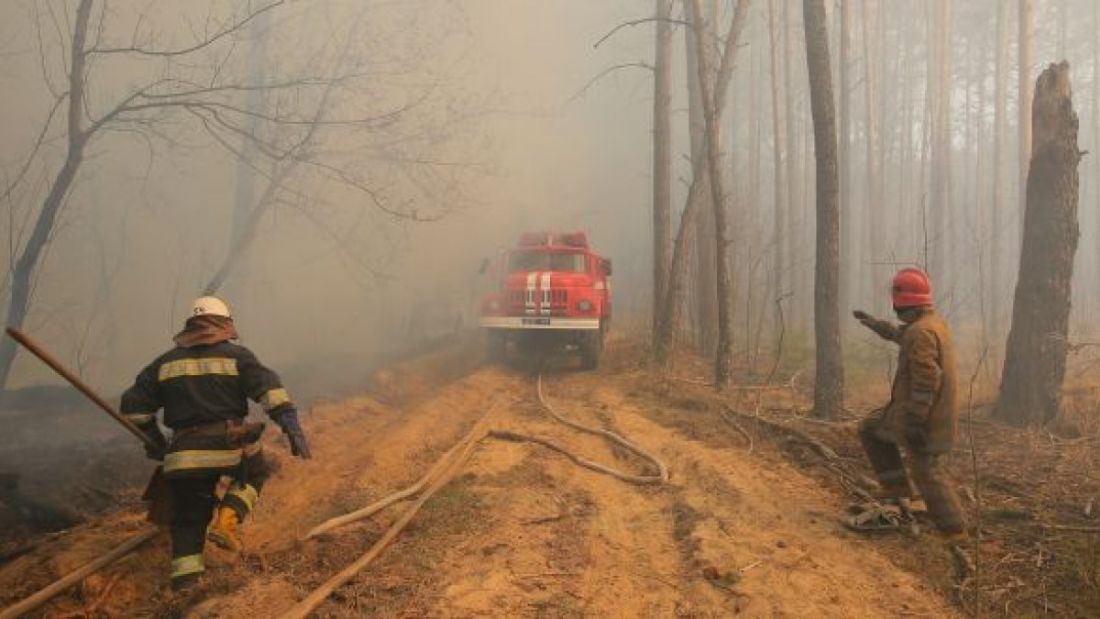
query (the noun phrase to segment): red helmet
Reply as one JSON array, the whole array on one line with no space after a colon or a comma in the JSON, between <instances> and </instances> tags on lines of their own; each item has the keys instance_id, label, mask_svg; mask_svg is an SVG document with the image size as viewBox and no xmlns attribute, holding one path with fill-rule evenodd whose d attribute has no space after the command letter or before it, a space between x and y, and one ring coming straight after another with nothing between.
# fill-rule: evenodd
<instances>
[{"instance_id":1,"label":"red helmet","mask_svg":"<svg viewBox=\"0 0 1100 619\"><path fill-rule=\"evenodd\" d=\"M924 307L931 307L933 303L931 282L926 273L919 268L906 268L901 270L894 276L892 284L892 298L894 307L900 309Z\"/></svg>"}]
</instances>

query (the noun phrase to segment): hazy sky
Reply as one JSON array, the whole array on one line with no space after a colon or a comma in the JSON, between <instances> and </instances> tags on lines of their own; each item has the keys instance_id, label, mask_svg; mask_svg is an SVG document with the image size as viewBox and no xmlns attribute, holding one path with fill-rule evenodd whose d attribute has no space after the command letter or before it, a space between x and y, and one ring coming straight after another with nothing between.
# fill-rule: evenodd
<instances>
[{"instance_id":1,"label":"hazy sky","mask_svg":"<svg viewBox=\"0 0 1100 619\"><path fill-rule=\"evenodd\" d=\"M469 114L447 156L466 166L441 199L462 207L438 223L393 226L375 212L364 215L363 196L306 183L302 189L324 206L312 222L290 209L278 209L266 219L244 276L233 279L225 291L237 310L243 338L276 366L310 363L332 356L367 358L401 330L411 303L428 306L428 317L454 306L469 308L480 259L511 243L523 229L588 228L602 251L619 259L616 273L624 280L647 278L648 264L630 253L648 242L650 79L644 71L627 70L598 82L582 97L569 101L593 75L615 63L645 60L651 55L650 28L627 29L596 50L592 44L617 23L649 12L648 3L633 1L443 0L368 4L363 26L379 54L364 61L403 57L417 69L393 82L410 91L417 76L442 75L439 100L457 100ZM221 259L227 244L236 175L233 159L192 125L173 121L170 138L193 146L183 151L157 141L151 164L145 140L107 134L93 144L39 276L29 328L68 361L84 360L89 378L110 389L124 385L140 365L167 346L188 302ZM5 94L0 104L0 157L4 178L14 174L42 122L50 99L43 82L31 2L9 2L0 7L0 78ZM53 129L49 156L32 171L36 186L17 197L0 226L17 234L40 202L40 186L57 168L61 124ZM105 62L95 67L92 101L109 101L149 69L145 65ZM340 27L302 16L290 29L295 51L307 52ZM111 4L109 36L127 37L134 18L130 5ZM37 365L23 357L16 367L14 385L49 378ZM61 63L48 15L39 12L49 63ZM183 23L163 17L151 27L163 37L188 37ZM349 97L343 105L373 104L399 89L385 89L385 74L360 103ZM363 175L381 186L397 185L392 169L375 170L367 157ZM211 2L164 8L167 15L203 15L202 4L225 10L226 3ZM292 66L296 56L285 46L269 52L281 65ZM439 45L412 48L434 35ZM372 276L366 266L381 270L387 277ZM55 66L48 70L57 82L62 72ZM70 19L76 2L65 2Z\"/></svg>"}]
</instances>

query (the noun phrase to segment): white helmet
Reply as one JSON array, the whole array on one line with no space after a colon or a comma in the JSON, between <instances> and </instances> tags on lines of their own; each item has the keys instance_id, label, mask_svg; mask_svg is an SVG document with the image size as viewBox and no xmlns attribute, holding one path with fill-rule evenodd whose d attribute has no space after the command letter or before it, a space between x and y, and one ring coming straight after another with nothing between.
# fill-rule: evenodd
<instances>
[{"instance_id":1,"label":"white helmet","mask_svg":"<svg viewBox=\"0 0 1100 619\"><path fill-rule=\"evenodd\" d=\"M229 306L222 300L213 296L204 296L196 299L192 304L191 311L191 316L195 317L202 316L217 316L231 319L232 315Z\"/></svg>"}]
</instances>

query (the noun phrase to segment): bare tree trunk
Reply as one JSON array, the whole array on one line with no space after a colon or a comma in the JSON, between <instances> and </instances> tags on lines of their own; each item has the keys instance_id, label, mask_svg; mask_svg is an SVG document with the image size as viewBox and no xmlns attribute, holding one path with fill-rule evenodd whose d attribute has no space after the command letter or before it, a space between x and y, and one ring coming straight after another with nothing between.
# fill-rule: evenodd
<instances>
[{"instance_id":1,"label":"bare tree trunk","mask_svg":"<svg viewBox=\"0 0 1100 619\"><path fill-rule=\"evenodd\" d=\"M879 131L877 112L877 79L875 63L876 53L871 38L873 31L870 0L863 0L861 13L863 40L863 55L865 67L865 87L866 129L865 133L866 155L866 208L864 212L866 227L864 262L865 267L858 270L866 275L863 279L875 285L884 280L881 273L881 269L874 266L875 262L882 260L883 211L886 206L882 203L879 190L881 169L877 168Z\"/></svg>"},{"instance_id":2,"label":"bare tree trunk","mask_svg":"<svg viewBox=\"0 0 1100 619\"><path fill-rule=\"evenodd\" d=\"M1093 144L1100 147L1100 37L1093 37L1093 85ZM1095 201L1093 212L1097 214L1096 221L1098 228L1098 237L1100 237L1100 154L1095 154L1091 157L1094 168L1093 178L1094 182L1093 200ZM1093 3L1093 32L1100 31L1100 3ZM1097 259L1100 259L1100 247L1098 251ZM1096 272L1100 275L1100 263Z\"/></svg>"},{"instance_id":3,"label":"bare tree trunk","mask_svg":"<svg viewBox=\"0 0 1100 619\"><path fill-rule=\"evenodd\" d=\"M268 180L263 193L243 219L234 226L236 230L232 243L218 268L203 289L203 295L213 295L220 292L230 276L234 273L241 261L247 254L257 236L260 223L274 201L276 195L297 164L293 157L289 162L279 167Z\"/></svg>"},{"instance_id":4,"label":"bare tree trunk","mask_svg":"<svg viewBox=\"0 0 1100 619\"><path fill-rule=\"evenodd\" d=\"M919 179L917 185L920 189L919 208L914 209L914 229L922 231L921 237L918 237L919 266L927 271L930 270L930 260L928 220L928 192L931 176L931 159L930 155L934 124L933 119L935 88L933 49L932 27L934 3L930 2L921 4L926 17L922 22L925 27L924 37L928 44L929 49L926 55L926 73L923 110L921 114L920 137L921 135Z\"/></svg>"},{"instance_id":5,"label":"bare tree trunk","mask_svg":"<svg viewBox=\"0 0 1100 619\"><path fill-rule=\"evenodd\" d=\"M780 31L776 19L774 3L768 2L768 11L770 38L771 97L772 111L774 195L773 260L772 271L773 289L776 296L783 297L785 290L786 267L784 259L786 254L785 241L786 237L785 220L789 208L785 200L784 158L783 151L786 140L784 118L780 110L781 102L781 68L779 60Z\"/></svg>"},{"instance_id":6,"label":"bare tree trunk","mask_svg":"<svg viewBox=\"0 0 1100 619\"><path fill-rule=\"evenodd\" d=\"M883 3L879 2L875 20L877 33L876 62L878 66L877 73L875 105L878 109L877 116L877 128L876 165L877 177L873 187L876 209L872 215L878 219L878 233L872 245L876 263L880 263L889 257L886 249L887 243L884 231L899 228L891 221L890 200L886 199L885 187L888 181L887 169L888 133L883 127L897 125L897 118L890 124L888 92L893 92L887 84L888 78L896 81L901 69L901 55L887 54L883 51L888 49L886 19L888 12L883 9ZM869 282L868 297L880 299L875 311L886 312L885 296L873 292L889 274L884 269L883 264L873 264L871 273L877 278ZM892 70L888 70L886 58L892 58L894 62Z\"/></svg>"},{"instance_id":7,"label":"bare tree trunk","mask_svg":"<svg viewBox=\"0 0 1100 619\"><path fill-rule=\"evenodd\" d=\"M844 372L841 349L838 290L839 286L839 236L840 228L838 200L837 140L824 0L804 0L804 24L816 163L816 200L817 222L814 298L814 316L816 355L815 415L826 419L835 417L843 407Z\"/></svg>"},{"instance_id":8,"label":"bare tree trunk","mask_svg":"<svg viewBox=\"0 0 1100 619\"><path fill-rule=\"evenodd\" d=\"M987 156L989 152L986 121L986 112L988 104L988 92L986 86L989 64L987 58L987 47L979 41L977 47L977 70L970 72L970 80L975 81L977 90L974 117L975 126L974 173L966 178L973 191L973 199L967 202L973 210L974 234L979 239L988 239L989 235L986 228L990 220L985 207L990 203L987 194L988 186L982 181L990 175L986 168ZM988 249L985 242L976 243L974 255L980 261L972 289L976 291L979 304L977 309L981 324L980 336L982 349L988 349L988 298L986 294L988 271Z\"/></svg>"},{"instance_id":9,"label":"bare tree trunk","mask_svg":"<svg viewBox=\"0 0 1100 619\"><path fill-rule=\"evenodd\" d=\"M1093 144L1100 148L1100 37L1092 37L1092 61L1093 65L1092 86L1093 103L1092 107L1093 121L1092 125L1093 133ZM1095 224L1098 238L1100 238L1100 153L1091 155L1091 159L1094 167L1092 197L1095 202L1093 212L1096 216ZM1100 3L1093 3L1093 32L1100 32ZM1096 257L1097 261L1095 274L1100 275L1100 247L1098 247ZM1096 292L1100 296L1100 289Z\"/></svg>"},{"instance_id":10,"label":"bare tree trunk","mask_svg":"<svg viewBox=\"0 0 1100 619\"><path fill-rule=\"evenodd\" d=\"M666 294L672 247L671 228L671 148L671 87L672 25L670 21L672 10L672 0L656 0L656 35L654 69L653 154L653 312L652 319L654 340L659 327L661 305Z\"/></svg>"},{"instance_id":11,"label":"bare tree trunk","mask_svg":"<svg viewBox=\"0 0 1100 619\"><path fill-rule=\"evenodd\" d=\"M85 86L86 43L93 0L79 0L71 44L68 81L67 148L65 161L52 182L35 223L32 233L15 264L11 278L11 290L6 321L8 326L22 328L31 304L34 272L55 228L58 213L69 193L83 159L85 148L89 135L83 127ZM17 349L13 339L5 337L0 339L0 389L6 388Z\"/></svg>"},{"instance_id":12,"label":"bare tree trunk","mask_svg":"<svg viewBox=\"0 0 1100 619\"><path fill-rule=\"evenodd\" d=\"M914 154L913 134L915 89L914 85L917 81L913 71L914 55L910 38L910 32L906 28L904 47L905 51L904 66L900 79L900 88L902 101L900 146L901 152L898 158L898 195L896 211L898 215L897 229L911 227L904 215L916 211L912 197ZM902 247L901 240L896 235L892 240L895 246Z\"/></svg>"},{"instance_id":13,"label":"bare tree trunk","mask_svg":"<svg viewBox=\"0 0 1100 619\"><path fill-rule=\"evenodd\" d=\"M858 294L858 257L857 253L859 233L859 217L857 217L852 198L851 131L851 92L852 88L851 71L851 0L838 0L840 29L839 36L839 96L839 203L843 228L841 238L841 274L840 291L841 305L848 306L854 294Z\"/></svg>"},{"instance_id":14,"label":"bare tree trunk","mask_svg":"<svg viewBox=\"0 0 1100 619\"><path fill-rule=\"evenodd\" d=\"M666 368L670 362L676 333L683 312L682 293L686 284L689 248L692 244L696 219L704 194L704 182L705 166L693 166L694 174L689 188L685 206L681 214L679 228L675 238L669 275L668 289L661 314L661 322L654 348L654 358L657 363ZM734 69L747 13L748 0L743 0L737 3L729 30L726 35L716 79L714 108L717 117L721 117L725 109L730 82Z\"/></svg>"},{"instance_id":15,"label":"bare tree trunk","mask_svg":"<svg viewBox=\"0 0 1100 619\"><path fill-rule=\"evenodd\" d=\"M994 111L993 168L990 273L990 306L991 332L994 337L1001 337L1004 314L1002 302L1003 227L1005 223L1004 210L1006 206L1004 192L1005 176L1003 151L1005 150L1007 131L1007 96L1009 37L1007 18L1007 8L1005 2L997 2L997 34L994 89Z\"/></svg>"},{"instance_id":16,"label":"bare tree trunk","mask_svg":"<svg viewBox=\"0 0 1100 619\"><path fill-rule=\"evenodd\" d=\"M760 317L755 311L758 266L766 253L766 236L761 228L760 214L761 180L763 154L762 137L763 131L762 88L750 87L744 89L749 111L746 117L749 124L748 171L748 185L744 190L745 199L740 201L735 187L731 187L732 214L731 255L736 257L736 247L744 246L743 288L745 297L744 314L744 330L745 364L749 372L754 374L756 360L753 353L759 340ZM753 85L761 84L764 57L758 45L751 49L751 72L747 83ZM736 142L731 142L731 160L729 165L734 179L737 179L736 164ZM761 35L759 20L753 20L749 40L759 40ZM738 265L737 260L731 260L731 270Z\"/></svg>"},{"instance_id":17,"label":"bare tree trunk","mask_svg":"<svg viewBox=\"0 0 1100 619\"><path fill-rule=\"evenodd\" d=\"M1058 414L1067 354L1072 275L1079 234L1077 215L1079 182L1078 165L1081 158L1077 140L1078 120L1072 104L1068 62L1046 68L1037 81L1032 116L1034 142L1028 178L1024 234L1012 322L1007 343L1000 397L994 413L999 419L1018 425L1046 423Z\"/></svg>"},{"instance_id":18,"label":"bare tree trunk","mask_svg":"<svg viewBox=\"0 0 1100 619\"><path fill-rule=\"evenodd\" d=\"M705 122L698 66L704 64L709 67L716 66L712 59L713 41L717 40L717 23L711 16L716 5L709 1L703 14L696 15L694 2L685 0L685 10L688 23L703 24L705 29L685 28L685 53L689 102L688 113L693 173L697 175L703 170L700 180L704 183L699 195L704 196L710 193L709 185L711 181L706 161ZM715 350L718 301L713 283L715 279L715 249L711 232L715 226L711 210L703 208L696 216L694 235L696 294L691 297L695 311L696 330L693 335L695 347L705 354L713 354ZM699 47L695 43L696 38L702 38L704 58L699 56Z\"/></svg>"},{"instance_id":19,"label":"bare tree trunk","mask_svg":"<svg viewBox=\"0 0 1100 619\"><path fill-rule=\"evenodd\" d=\"M797 5L798 0L783 0L784 8L784 54L783 71L785 79L785 113L787 166L786 177L788 187L787 246L789 252L787 261L791 293L791 322L798 326L802 326L803 289L799 287L802 265L802 244L799 238L800 225L804 225L800 215L803 203L801 170L799 164L800 154L798 140L800 126L797 122L796 106L795 67L795 18L798 14Z\"/></svg>"},{"instance_id":20,"label":"bare tree trunk","mask_svg":"<svg viewBox=\"0 0 1100 619\"><path fill-rule=\"evenodd\" d=\"M731 320L733 296L732 291L732 274L730 273L726 199L724 194L718 124L718 115L712 90L715 85L711 83L703 36L695 36L694 40L697 58L698 80L702 102L705 127L705 140L707 164L710 180L711 198L714 217L714 234L716 250L717 306L718 336L715 365L715 384L720 389L727 385L732 375L732 327ZM692 0L694 25L697 33L707 32L702 12L701 0ZM747 0L740 0L739 9L747 5Z\"/></svg>"},{"instance_id":21,"label":"bare tree trunk","mask_svg":"<svg viewBox=\"0 0 1100 619\"><path fill-rule=\"evenodd\" d=\"M950 191L950 175L952 155L951 132L951 86L952 82L951 43L951 9L950 0L935 0L933 25L930 35L934 51L929 60L931 64L930 75L932 114L931 163L929 192L930 230L932 253L929 270L934 279L947 283L947 262L949 257L951 229L948 224L951 216Z\"/></svg>"},{"instance_id":22,"label":"bare tree trunk","mask_svg":"<svg viewBox=\"0 0 1100 619\"><path fill-rule=\"evenodd\" d=\"M1032 149L1031 103L1032 95L1031 67L1034 61L1034 9L1032 0L1019 0L1019 21L1018 44L1019 48L1018 67L1018 123L1019 139L1018 164L1018 213L1022 223L1027 203L1026 195L1027 185L1027 177Z\"/></svg>"},{"instance_id":23,"label":"bare tree trunk","mask_svg":"<svg viewBox=\"0 0 1100 619\"><path fill-rule=\"evenodd\" d=\"M252 210L257 204L255 197L256 190L255 183L256 171L254 167L258 149L256 138L260 136L261 124L260 120L265 114L265 92L261 89L253 89L245 94L245 107L251 115L246 124L247 136L242 136L239 156L237 162L236 192L230 240L230 253L244 232ZM248 50L248 83L263 84L266 78L267 50L269 14L265 13L258 17L251 29L254 33L252 42Z\"/></svg>"},{"instance_id":24,"label":"bare tree trunk","mask_svg":"<svg viewBox=\"0 0 1100 619\"><path fill-rule=\"evenodd\" d=\"M338 80L334 79L327 84L305 134L293 145L284 161L274 166L261 196L250 209L241 209L241 203L235 212L232 241L222 262L203 289L203 294L210 295L218 293L241 264L258 235L259 225L275 201L278 194L308 152L312 148L325 116L329 110L330 101ZM340 56L341 63L347 59L359 25L364 15L364 10L357 17ZM250 199L252 192L251 186L246 194Z\"/></svg>"}]
</instances>

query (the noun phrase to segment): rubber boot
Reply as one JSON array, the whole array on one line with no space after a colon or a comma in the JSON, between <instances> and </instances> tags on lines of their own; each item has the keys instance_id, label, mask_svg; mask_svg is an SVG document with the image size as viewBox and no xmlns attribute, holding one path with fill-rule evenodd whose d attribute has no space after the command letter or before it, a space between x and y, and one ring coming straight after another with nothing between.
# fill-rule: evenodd
<instances>
[{"instance_id":1,"label":"rubber boot","mask_svg":"<svg viewBox=\"0 0 1100 619\"><path fill-rule=\"evenodd\" d=\"M198 584L205 571L205 562L202 554L194 554L185 556L173 557L171 565L171 589L176 592L188 590Z\"/></svg>"},{"instance_id":2,"label":"rubber boot","mask_svg":"<svg viewBox=\"0 0 1100 619\"><path fill-rule=\"evenodd\" d=\"M214 520L207 533L207 539L222 549L233 552L238 552L242 549L243 545L238 535L238 529L240 522L240 517L233 507L222 506L218 509Z\"/></svg>"},{"instance_id":3,"label":"rubber boot","mask_svg":"<svg viewBox=\"0 0 1100 619\"><path fill-rule=\"evenodd\" d=\"M199 573L180 576L171 578L171 588L173 592L182 592L190 590L199 584L203 574Z\"/></svg>"}]
</instances>

